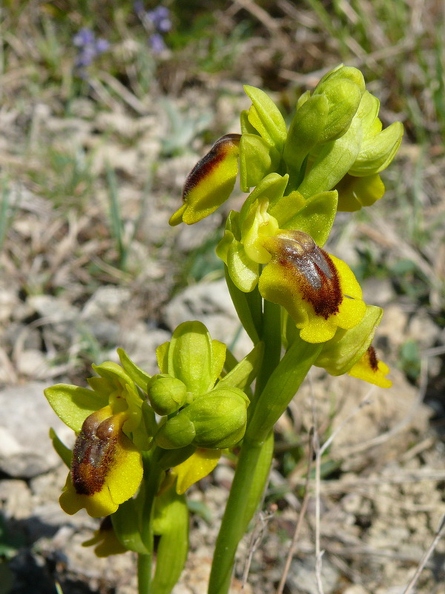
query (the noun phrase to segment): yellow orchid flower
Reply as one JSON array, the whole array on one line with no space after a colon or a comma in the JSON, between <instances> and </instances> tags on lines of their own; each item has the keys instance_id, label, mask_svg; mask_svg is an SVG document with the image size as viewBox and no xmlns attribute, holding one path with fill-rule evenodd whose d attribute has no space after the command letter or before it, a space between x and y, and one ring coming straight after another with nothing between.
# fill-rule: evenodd
<instances>
[{"instance_id":1,"label":"yellow orchid flower","mask_svg":"<svg viewBox=\"0 0 445 594\"><path fill-rule=\"evenodd\" d=\"M84 507L91 517L102 517L114 513L121 504L135 494L142 480L143 472L141 455L130 439L123 433L122 427L127 419L126 413L113 414L111 406L106 406L87 417L75 442L70 472L60 499L60 505L65 512L72 515Z\"/></svg>"},{"instance_id":2,"label":"yellow orchid flower","mask_svg":"<svg viewBox=\"0 0 445 594\"><path fill-rule=\"evenodd\" d=\"M280 231L278 235L264 239L263 245L272 256L270 261L264 268L259 280L259 290L264 298L281 305L287 310L299 329L301 338L309 343L322 343L331 339L338 328L349 329L359 324L366 312L366 305L362 298L362 290L350 268L342 261L319 248L308 234L298 231Z\"/></svg>"}]
</instances>

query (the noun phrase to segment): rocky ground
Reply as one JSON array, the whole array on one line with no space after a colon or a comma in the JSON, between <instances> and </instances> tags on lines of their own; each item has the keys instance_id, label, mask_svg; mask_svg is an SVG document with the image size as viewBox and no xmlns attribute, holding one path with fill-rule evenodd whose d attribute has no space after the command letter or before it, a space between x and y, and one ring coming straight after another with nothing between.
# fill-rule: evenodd
<instances>
[{"instance_id":1,"label":"rocky ground","mask_svg":"<svg viewBox=\"0 0 445 594\"><path fill-rule=\"evenodd\" d=\"M123 99L102 110L92 98L80 98L71 105L70 117L60 115L57 104L38 95L24 105L0 109L0 167L8 173L9 223L0 254L0 594L50 594L58 583L65 594L136 594L135 560L131 554L100 560L81 544L90 537L97 523L82 512L70 518L59 509L58 498L67 473L52 450L47 431L53 426L62 438L72 439L46 403L42 389L55 382L84 383L93 361L115 360L118 345L150 373L156 372L155 348L168 339L176 324L189 319L202 319L214 337L235 345L236 354L248 352L249 339L241 334L212 249L223 218L217 213L195 228L169 228L168 219L178 205L185 176L208 145L220 134L239 131L238 113L249 104L236 77L206 78L167 100L158 92L130 109ZM350 377L332 378L314 370L277 427L277 455L263 509L240 547L233 592L268 594L277 590L307 488L308 504L283 591L289 594L445 594L445 537L433 543L445 512L444 417L445 332L439 320L444 307L440 283L425 286L429 305L400 290L398 279L389 272L365 280L365 299L386 309L375 343L380 355L392 367L392 390L374 389ZM427 254L416 252L402 231L400 213L378 207L372 220L340 218L330 250L357 266L365 246L377 255L391 254L412 259L423 272L443 281L444 243L443 224L433 228ZM212 475L192 488L191 554L175 594L205 593L213 546L233 472L230 460L224 460ZM442 154L432 151L424 174L425 216L443 222L445 206ZM389 174L389 204L395 205L394 181L409 185L419 158L419 148L407 142L402 149L396 174ZM186 147L179 147L171 110L185 122L193 122ZM319 466L307 457L310 430L320 436ZM300 462L287 472L284 453L296 442L301 450ZM119 234L113 226L110 205L115 190L121 209ZM409 585L431 544L434 548L413 589ZM208 143L198 132L210 124L215 135ZM307 464L311 465L313 479L306 485ZM249 84L256 84L258 73L253 67ZM411 360L406 345L415 345Z\"/></svg>"}]
</instances>

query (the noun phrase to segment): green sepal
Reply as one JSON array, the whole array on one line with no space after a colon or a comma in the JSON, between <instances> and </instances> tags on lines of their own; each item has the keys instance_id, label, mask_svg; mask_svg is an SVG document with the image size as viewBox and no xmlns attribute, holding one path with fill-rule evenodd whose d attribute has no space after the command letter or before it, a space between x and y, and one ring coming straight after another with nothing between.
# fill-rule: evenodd
<instances>
[{"instance_id":1,"label":"green sepal","mask_svg":"<svg viewBox=\"0 0 445 594\"><path fill-rule=\"evenodd\" d=\"M282 224L279 218L280 226L284 229L297 229L310 235L319 246L323 246L328 239L334 222L337 211L338 199L338 194L336 190L319 193L306 200L304 204L298 211L298 212Z\"/></svg>"},{"instance_id":2,"label":"green sepal","mask_svg":"<svg viewBox=\"0 0 445 594\"><path fill-rule=\"evenodd\" d=\"M77 433L80 432L82 425L86 418L94 412L108 404L108 397L97 393L89 389L67 384L57 384L44 389L44 394L57 416L70 428Z\"/></svg>"},{"instance_id":3,"label":"green sepal","mask_svg":"<svg viewBox=\"0 0 445 594\"><path fill-rule=\"evenodd\" d=\"M157 594L170 594L178 580L184 567L188 551L188 545L189 515L185 495L177 495L175 488L171 488L156 497L155 514L153 523L154 533L160 537L157 549L155 574L152 583L153 592Z\"/></svg>"},{"instance_id":4,"label":"green sepal","mask_svg":"<svg viewBox=\"0 0 445 594\"><path fill-rule=\"evenodd\" d=\"M329 107L325 125L319 140L320 143L329 142L338 139L346 133L359 107L364 89L364 80L363 86L359 86L355 81L343 77L335 80L330 79L329 83L318 85L314 92L312 97L316 97L320 92L328 101Z\"/></svg>"},{"instance_id":5,"label":"green sepal","mask_svg":"<svg viewBox=\"0 0 445 594\"><path fill-rule=\"evenodd\" d=\"M326 73L320 80L314 90L314 93L324 93L328 87L338 80L348 81L352 82L358 86L362 93L364 93L366 89L365 81L362 72L358 69L354 67L350 67L340 64L335 68Z\"/></svg>"},{"instance_id":6,"label":"green sepal","mask_svg":"<svg viewBox=\"0 0 445 594\"><path fill-rule=\"evenodd\" d=\"M240 184L242 191L247 192L249 188L255 186L268 174L277 169L280 161L280 154L274 146L267 140L258 135L250 134L243 134L240 141L239 165L240 171Z\"/></svg>"},{"instance_id":7,"label":"green sepal","mask_svg":"<svg viewBox=\"0 0 445 594\"><path fill-rule=\"evenodd\" d=\"M155 442L159 447L167 450L183 448L191 445L195 438L196 434L194 423L190 420L188 410L191 406L188 406L172 418L167 420L163 423L161 423L155 437Z\"/></svg>"},{"instance_id":8,"label":"green sepal","mask_svg":"<svg viewBox=\"0 0 445 594\"><path fill-rule=\"evenodd\" d=\"M53 428L50 428L49 432L49 436L52 442L54 449L64 463L68 468L71 468L72 454L72 450L65 445L60 439L57 435Z\"/></svg>"},{"instance_id":9,"label":"green sepal","mask_svg":"<svg viewBox=\"0 0 445 594\"><path fill-rule=\"evenodd\" d=\"M351 329L345 330L339 328L333 338L329 341L323 344L322 350L314 363L315 366L322 367L332 375L337 376L347 373L360 359L371 345L375 331L383 315L383 311L380 307L368 305L364 318L360 323Z\"/></svg>"},{"instance_id":10,"label":"green sepal","mask_svg":"<svg viewBox=\"0 0 445 594\"><path fill-rule=\"evenodd\" d=\"M106 361L98 365L94 364L93 363L92 367L95 372L102 378L106 379L114 383L117 379L124 381L124 385L131 385L132 380L128 374L121 365L115 362L111 361ZM88 378L93 380L96 378Z\"/></svg>"},{"instance_id":11,"label":"green sepal","mask_svg":"<svg viewBox=\"0 0 445 594\"><path fill-rule=\"evenodd\" d=\"M298 191L306 198L319 193L333 189L338 182L346 175L358 156L360 149L362 138L362 131L359 119L354 118L347 132L339 139L322 145L316 156L314 161L310 165L306 173L303 181L298 188Z\"/></svg>"},{"instance_id":12,"label":"green sepal","mask_svg":"<svg viewBox=\"0 0 445 594\"><path fill-rule=\"evenodd\" d=\"M241 209L239 218L242 223L249 212L251 205L263 198L267 199L270 205L269 212L271 212L273 205L279 203L281 200L288 184L289 179L289 175L282 176L277 173L273 172L264 177L246 199Z\"/></svg>"},{"instance_id":13,"label":"green sepal","mask_svg":"<svg viewBox=\"0 0 445 594\"><path fill-rule=\"evenodd\" d=\"M181 448L191 444L199 447L215 449L222 449L236 445L243 438L247 416L246 412L249 400L243 392L236 388L217 388L208 393L197 397L192 403L181 410L178 414L161 425L155 439L158 446L165 449L172 449Z\"/></svg>"},{"instance_id":14,"label":"green sepal","mask_svg":"<svg viewBox=\"0 0 445 594\"><path fill-rule=\"evenodd\" d=\"M394 158L400 146L402 139L404 130L401 122L393 122L390 126L373 137L369 138L365 136L363 141L357 158L349 171L350 175L357 176L368 176L379 173L387 167Z\"/></svg>"},{"instance_id":15,"label":"green sepal","mask_svg":"<svg viewBox=\"0 0 445 594\"><path fill-rule=\"evenodd\" d=\"M219 258L224 262L229 273L230 278L236 288L245 293L253 291L258 283L259 269L259 265L251 260L246 254L241 240L241 232L239 224L240 220L240 213L231 210L226 222L226 229L223 237L217 247L216 252ZM246 330L250 336L251 325ZM229 289L232 294L231 288L229 284ZM243 325L245 320L241 319ZM228 276L226 273L226 281ZM234 302L236 307L238 305Z\"/></svg>"},{"instance_id":16,"label":"green sepal","mask_svg":"<svg viewBox=\"0 0 445 594\"><path fill-rule=\"evenodd\" d=\"M273 145L281 152L283 146L287 135L287 130L285 121L280 111L275 104L265 92L258 88L248 85L244 85L244 91L253 103L248 112L248 119L251 124L265 140L269 141Z\"/></svg>"},{"instance_id":17,"label":"green sepal","mask_svg":"<svg viewBox=\"0 0 445 594\"><path fill-rule=\"evenodd\" d=\"M151 380L151 376L144 371L133 362L123 348L118 348L117 351L121 364L124 370L128 375L134 382L136 384L146 392L147 383Z\"/></svg>"},{"instance_id":18,"label":"green sepal","mask_svg":"<svg viewBox=\"0 0 445 594\"><path fill-rule=\"evenodd\" d=\"M221 388L217 387L208 394L201 396L192 403L186 410L195 427L196 435L193 444L199 447L221 449L232 447L238 443L244 435L247 418L246 413L249 401L246 395L240 390L236 388Z\"/></svg>"},{"instance_id":19,"label":"green sepal","mask_svg":"<svg viewBox=\"0 0 445 594\"><path fill-rule=\"evenodd\" d=\"M130 499L121 503L116 512L111 515L111 519L115 534L121 544L128 550L133 551L139 554L149 554L148 550L143 543L139 529L139 511L136 499Z\"/></svg>"}]
</instances>

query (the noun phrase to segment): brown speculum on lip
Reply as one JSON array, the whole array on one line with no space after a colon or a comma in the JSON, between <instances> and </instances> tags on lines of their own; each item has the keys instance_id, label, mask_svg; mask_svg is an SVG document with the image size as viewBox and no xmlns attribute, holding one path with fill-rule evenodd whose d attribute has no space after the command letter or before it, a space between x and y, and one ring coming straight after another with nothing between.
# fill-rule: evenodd
<instances>
[{"instance_id":1,"label":"brown speculum on lip","mask_svg":"<svg viewBox=\"0 0 445 594\"><path fill-rule=\"evenodd\" d=\"M316 314L326 319L338 312L343 298L338 273L329 255L317 245L309 235L300 231L290 231L285 234L276 236L274 244L275 249L272 255L275 262L280 264L283 268L294 280L295 290L299 292L302 298L311 304Z\"/></svg>"},{"instance_id":2,"label":"brown speculum on lip","mask_svg":"<svg viewBox=\"0 0 445 594\"><path fill-rule=\"evenodd\" d=\"M99 410L88 417L85 421L74 445L71 472L74 487L78 495L91 495L100 491L104 485L107 474L114 460L118 439L119 427L116 426L114 417L103 418L103 411Z\"/></svg>"}]
</instances>

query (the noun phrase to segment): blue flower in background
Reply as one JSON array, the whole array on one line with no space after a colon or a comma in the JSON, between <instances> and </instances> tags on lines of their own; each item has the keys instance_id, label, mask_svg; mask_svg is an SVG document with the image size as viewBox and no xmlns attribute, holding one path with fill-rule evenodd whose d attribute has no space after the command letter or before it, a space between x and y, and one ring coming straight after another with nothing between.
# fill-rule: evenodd
<instances>
[{"instance_id":1,"label":"blue flower in background","mask_svg":"<svg viewBox=\"0 0 445 594\"><path fill-rule=\"evenodd\" d=\"M153 24L158 33L167 33L171 28L172 24L170 18L170 13L169 9L164 6L160 6L146 13L147 17Z\"/></svg>"},{"instance_id":2,"label":"blue flower in background","mask_svg":"<svg viewBox=\"0 0 445 594\"><path fill-rule=\"evenodd\" d=\"M78 69L82 77L86 76L85 69L93 62L95 58L109 49L110 45L108 41L102 38L97 38L92 30L85 27L80 30L73 38L73 44L79 49L75 64L76 69Z\"/></svg>"},{"instance_id":3,"label":"blue flower in background","mask_svg":"<svg viewBox=\"0 0 445 594\"><path fill-rule=\"evenodd\" d=\"M145 28L149 34L149 43L154 53L161 53L166 47L163 36L172 29L172 23L170 17L170 12L168 8L161 5L152 10L145 11L143 2L138 0L134 4L135 11Z\"/></svg>"}]
</instances>

